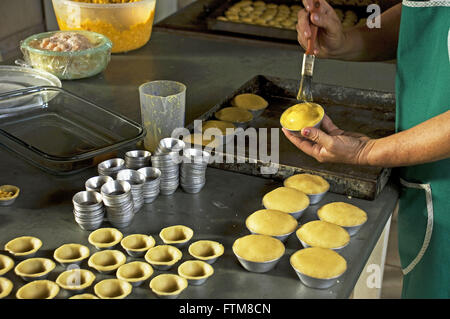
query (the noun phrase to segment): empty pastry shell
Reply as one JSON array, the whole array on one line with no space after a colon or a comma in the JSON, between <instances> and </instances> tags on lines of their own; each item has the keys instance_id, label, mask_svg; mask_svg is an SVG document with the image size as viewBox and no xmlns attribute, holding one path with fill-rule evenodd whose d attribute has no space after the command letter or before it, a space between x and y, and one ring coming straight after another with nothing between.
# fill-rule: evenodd
<instances>
[{"instance_id":1,"label":"empty pastry shell","mask_svg":"<svg viewBox=\"0 0 450 319\"><path fill-rule=\"evenodd\" d=\"M84 260L89 257L90 251L88 247L78 244L64 244L55 250L53 256L55 260L59 262L62 266L66 267L70 265L79 265Z\"/></svg>"},{"instance_id":2,"label":"empty pastry shell","mask_svg":"<svg viewBox=\"0 0 450 319\"><path fill-rule=\"evenodd\" d=\"M151 248L155 246L155 239L151 236L140 234L133 234L122 238L121 245L131 257L141 257Z\"/></svg>"},{"instance_id":3,"label":"empty pastry shell","mask_svg":"<svg viewBox=\"0 0 450 319\"><path fill-rule=\"evenodd\" d=\"M190 245L188 250L189 254L195 258L206 262L212 265L224 252L224 246L218 242L207 240L201 240L195 242Z\"/></svg>"},{"instance_id":4,"label":"empty pastry shell","mask_svg":"<svg viewBox=\"0 0 450 319\"><path fill-rule=\"evenodd\" d=\"M130 283L134 287L138 287L154 273L153 268L147 263L139 261L135 261L123 265L118 269L116 275L118 279L124 280Z\"/></svg>"},{"instance_id":5,"label":"empty pastry shell","mask_svg":"<svg viewBox=\"0 0 450 319\"><path fill-rule=\"evenodd\" d=\"M8 242L4 247L6 251L10 253L18 259L22 259L26 258L33 257L37 251L41 248L42 244L41 240L35 237L29 236L23 236L14 239Z\"/></svg>"},{"instance_id":6,"label":"empty pastry shell","mask_svg":"<svg viewBox=\"0 0 450 319\"><path fill-rule=\"evenodd\" d=\"M100 299L96 296L92 294L86 293L85 294L81 294L75 295L69 298L70 299Z\"/></svg>"},{"instance_id":7,"label":"empty pastry shell","mask_svg":"<svg viewBox=\"0 0 450 319\"><path fill-rule=\"evenodd\" d=\"M91 271L83 269L72 269L63 272L57 277L56 282L61 288L71 291L71 292L80 293L92 285L96 277Z\"/></svg>"},{"instance_id":8,"label":"empty pastry shell","mask_svg":"<svg viewBox=\"0 0 450 319\"><path fill-rule=\"evenodd\" d=\"M55 283L51 281L47 280L38 280L27 284L23 286L17 291L16 296L17 299L51 299L55 298L58 294L60 290L59 286Z\"/></svg>"},{"instance_id":9,"label":"empty pastry shell","mask_svg":"<svg viewBox=\"0 0 450 319\"><path fill-rule=\"evenodd\" d=\"M196 260L189 260L182 263L178 268L178 274L182 277L186 279L190 285L200 285L204 283L208 278L214 274L214 270L212 266L204 261Z\"/></svg>"},{"instance_id":10,"label":"empty pastry shell","mask_svg":"<svg viewBox=\"0 0 450 319\"><path fill-rule=\"evenodd\" d=\"M132 285L126 281L118 279L107 279L101 281L94 286L94 290L96 295L102 299L123 299L129 295L132 291Z\"/></svg>"},{"instance_id":11,"label":"empty pastry shell","mask_svg":"<svg viewBox=\"0 0 450 319\"><path fill-rule=\"evenodd\" d=\"M173 299L177 298L182 291L187 288L188 284L187 280L177 275L171 274L162 274L157 276L150 281L150 287L153 292L160 298Z\"/></svg>"},{"instance_id":12,"label":"empty pastry shell","mask_svg":"<svg viewBox=\"0 0 450 319\"><path fill-rule=\"evenodd\" d=\"M0 299L7 297L11 292L13 288L13 284L12 283L9 279L2 277L0 277Z\"/></svg>"},{"instance_id":13,"label":"empty pastry shell","mask_svg":"<svg viewBox=\"0 0 450 319\"><path fill-rule=\"evenodd\" d=\"M110 273L114 271L124 264L125 264L126 260L126 256L121 251L115 250L106 250L100 251L95 253L89 258L88 263L89 266L97 270L98 272L106 274Z\"/></svg>"},{"instance_id":14,"label":"empty pastry shell","mask_svg":"<svg viewBox=\"0 0 450 319\"><path fill-rule=\"evenodd\" d=\"M148 250L145 256L145 260L152 265L155 269L162 270L168 270L177 262L182 258L182 252L177 248L173 246L169 245L158 245Z\"/></svg>"},{"instance_id":15,"label":"empty pastry shell","mask_svg":"<svg viewBox=\"0 0 450 319\"><path fill-rule=\"evenodd\" d=\"M14 269L16 274L26 281L41 280L47 278L48 274L54 269L56 265L51 259L43 258L29 258L19 263Z\"/></svg>"},{"instance_id":16,"label":"empty pastry shell","mask_svg":"<svg viewBox=\"0 0 450 319\"><path fill-rule=\"evenodd\" d=\"M102 228L94 231L89 235L88 239L89 243L96 247L98 249L112 249L123 239L123 234L118 230L114 228Z\"/></svg>"},{"instance_id":17,"label":"empty pastry shell","mask_svg":"<svg viewBox=\"0 0 450 319\"><path fill-rule=\"evenodd\" d=\"M0 276L2 276L11 270L14 266L14 261L9 257L5 255L1 255L0 253Z\"/></svg>"},{"instance_id":18,"label":"empty pastry shell","mask_svg":"<svg viewBox=\"0 0 450 319\"><path fill-rule=\"evenodd\" d=\"M172 245L178 248L182 248L182 247L186 246L193 236L193 230L186 226L178 225L167 227L162 229L159 235L162 240L166 244Z\"/></svg>"},{"instance_id":19,"label":"empty pastry shell","mask_svg":"<svg viewBox=\"0 0 450 319\"><path fill-rule=\"evenodd\" d=\"M9 185L3 185L1 186L0 187L0 192L4 192L7 193L7 196L0 196L0 206L7 206L12 205L18 196L19 196L20 190L17 186Z\"/></svg>"}]
</instances>

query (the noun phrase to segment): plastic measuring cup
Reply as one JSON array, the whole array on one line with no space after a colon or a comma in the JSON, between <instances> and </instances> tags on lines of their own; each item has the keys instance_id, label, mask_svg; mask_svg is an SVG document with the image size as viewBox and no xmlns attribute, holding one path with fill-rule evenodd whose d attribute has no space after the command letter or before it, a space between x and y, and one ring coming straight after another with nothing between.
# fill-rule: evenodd
<instances>
[{"instance_id":1,"label":"plastic measuring cup","mask_svg":"<svg viewBox=\"0 0 450 319\"><path fill-rule=\"evenodd\" d=\"M144 139L144 145L146 149L152 152L156 150L160 140L167 137L171 137L172 132L176 129L184 127L185 123L185 110L186 88L184 84L174 81L161 80L144 83L139 87L142 123L148 133Z\"/></svg>"}]
</instances>

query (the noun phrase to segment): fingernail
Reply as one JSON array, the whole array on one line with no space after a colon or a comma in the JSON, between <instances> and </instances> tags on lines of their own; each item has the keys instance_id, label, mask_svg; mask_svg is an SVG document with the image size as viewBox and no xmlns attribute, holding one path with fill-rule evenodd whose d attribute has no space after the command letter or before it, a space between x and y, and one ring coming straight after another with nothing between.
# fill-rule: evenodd
<instances>
[{"instance_id":1,"label":"fingernail","mask_svg":"<svg viewBox=\"0 0 450 319\"><path fill-rule=\"evenodd\" d=\"M309 32L308 31L304 31L304 33L305 37L309 37Z\"/></svg>"},{"instance_id":2,"label":"fingernail","mask_svg":"<svg viewBox=\"0 0 450 319\"><path fill-rule=\"evenodd\" d=\"M307 136L309 136L311 132L310 129L303 129L302 131L302 135Z\"/></svg>"},{"instance_id":3,"label":"fingernail","mask_svg":"<svg viewBox=\"0 0 450 319\"><path fill-rule=\"evenodd\" d=\"M315 22L319 22L319 15L315 14L313 14L313 19Z\"/></svg>"}]
</instances>

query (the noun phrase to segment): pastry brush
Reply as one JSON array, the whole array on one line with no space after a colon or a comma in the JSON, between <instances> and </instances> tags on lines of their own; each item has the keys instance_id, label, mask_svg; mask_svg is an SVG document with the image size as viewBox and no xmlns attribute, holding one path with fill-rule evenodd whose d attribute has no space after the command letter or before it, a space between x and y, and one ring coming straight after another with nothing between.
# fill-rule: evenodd
<instances>
[{"instance_id":1,"label":"pastry brush","mask_svg":"<svg viewBox=\"0 0 450 319\"><path fill-rule=\"evenodd\" d=\"M305 52L303 57L301 77L300 85L299 90L297 96L297 100L307 102L305 101L313 102L312 87L312 81L314 66L315 59L314 50L314 45L317 35L318 27L314 25L311 25L311 35L307 43L307 48ZM309 14L318 13L320 8L320 0L313 0L313 8Z\"/></svg>"}]
</instances>

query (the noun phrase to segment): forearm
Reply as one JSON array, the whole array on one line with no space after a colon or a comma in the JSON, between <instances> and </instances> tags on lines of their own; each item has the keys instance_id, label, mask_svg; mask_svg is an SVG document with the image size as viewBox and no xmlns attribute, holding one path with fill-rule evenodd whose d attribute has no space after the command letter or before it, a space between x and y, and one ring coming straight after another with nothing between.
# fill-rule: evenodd
<instances>
[{"instance_id":1,"label":"forearm","mask_svg":"<svg viewBox=\"0 0 450 319\"><path fill-rule=\"evenodd\" d=\"M401 4L397 4L384 12L381 16L380 28L373 28L371 29L364 25L350 29L344 32L346 39L341 49L334 52L331 58L352 61L382 61L396 58L396 53L398 41L398 37L400 26L401 8Z\"/></svg>"},{"instance_id":2,"label":"forearm","mask_svg":"<svg viewBox=\"0 0 450 319\"><path fill-rule=\"evenodd\" d=\"M428 120L412 128L387 137L369 141L363 153L364 162L369 165L383 167L393 167L408 166L441 160L446 158L450 158L450 110L444 113Z\"/></svg>"}]
</instances>

